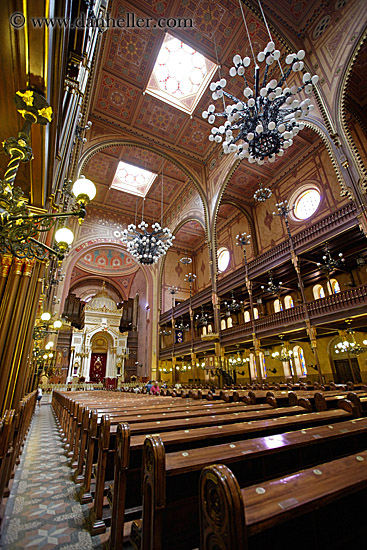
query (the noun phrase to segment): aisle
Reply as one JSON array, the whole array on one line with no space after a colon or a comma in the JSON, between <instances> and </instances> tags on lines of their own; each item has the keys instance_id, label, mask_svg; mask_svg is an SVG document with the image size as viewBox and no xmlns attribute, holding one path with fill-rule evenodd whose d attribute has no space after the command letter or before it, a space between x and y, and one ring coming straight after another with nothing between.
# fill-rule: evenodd
<instances>
[{"instance_id":1,"label":"aisle","mask_svg":"<svg viewBox=\"0 0 367 550\"><path fill-rule=\"evenodd\" d=\"M76 499L76 487L71 478L71 470L67 462L50 404L43 404L35 413L20 464L17 469L7 507L0 544L0 548L7 549L41 548L45 550L56 548L74 550L85 550L101 548L99 537L91 537L88 531L84 528L85 524L82 507Z\"/></svg>"}]
</instances>

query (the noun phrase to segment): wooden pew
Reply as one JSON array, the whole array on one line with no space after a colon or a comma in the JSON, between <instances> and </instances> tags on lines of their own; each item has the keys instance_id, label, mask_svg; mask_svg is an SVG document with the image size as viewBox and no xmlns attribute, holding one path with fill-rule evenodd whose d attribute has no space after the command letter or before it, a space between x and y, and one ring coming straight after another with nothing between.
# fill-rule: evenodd
<instances>
[{"instance_id":1,"label":"wooden pew","mask_svg":"<svg viewBox=\"0 0 367 550\"><path fill-rule=\"evenodd\" d=\"M319 413L308 413L299 416L283 417L271 420L267 419L218 427L207 427L159 434L168 452L176 452L211 445L227 443L233 444L238 440L244 440L265 435L273 435L284 431L303 430L313 426L321 426L325 424L337 427L337 423L351 417L351 411L336 410ZM125 509L136 509L141 503L140 491L135 488L141 477L142 452L145 435L130 436L130 427L126 424L118 425L117 434L117 451L115 455L115 464L111 534L112 548L120 548L122 544ZM121 495L126 495L126 503L122 501ZM115 502L119 502L118 508Z\"/></svg>"},{"instance_id":2,"label":"wooden pew","mask_svg":"<svg viewBox=\"0 0 367 550\"><path fill-rule=\"evenodd\" d=\"M331 460L346 453L363 450L367 445L367 419L359 419L355 421L344 422L332 428L326 426L288 433L222 445L189 450L185 452L166 453L161 437L148 436L144 445L143 504L142 520L133 522L131 541L136 550L162 550L174 548L180 550L198 546L199 538L198 507L198 483L201 469L215 461L230 465L242 487L271 478L277 471L283 474L296 471L301 468L319 464L320 459Z\"/></svg>"},{"instance_id":3,"label":"wooden pew","mask_svg":"<svg viewBox=\"0 0 367 550\"><path fill-rule=\"evenodd\" d=\"M111 455L108 463L108 455L115 452L115 440L109 436L112 424L110 415L103 415L99 431L96 435L95 425L90 427L92 441L88 447L87 462L89 466L86 470L84 483L81 491L82 503L92 502L93 498L91 490L91 473L90 464L97 460L93 510L91 514L92 534L98 534L105 531L105 525L102 520L103 506L106 478L106 467L108 472L107 481L112 479L113 471L113 461ZM255 410L252 406L250 412L240 412L232 413L231 410L226 414L185 418L185 425L188 429L196 427L249 421L261 418L274 418L285 415L293 415L304 414L307 409L307 402L304 407L270 408ZM140 421L150 417L139 418L135 423L136 417L125 417L113 418L115 429L112 433L116 434L116 426L119 421L131 420L131 432L135 434L145 434L154 432L157 428L161 431L175 431L183 425L181 419L146 421ZM96 445L98 439L98 452Z\"/></svg>"},{"instance_id":4,"label":"wooden pew","mask_svg":"<svg viewBox=\"0 0 367 550\"><path fill-rule=\"evenodd\" d=\"M356 392L351 392L347 394L347 399L351 401L356 407L358 416L362 417L367 415L367 395L362 395L358 396Z\"/></svg>"},{"instance_id":5,"label":"wooden pew","mask_svg":"<svg viewBox=\"0 0 367 550\"><path fill-rule=\"evenodd\" d=\"M367 452L363 451L325 463L298 472L294 475L274 479L243 488L229 468L222 464L207 467L203 470L200 481L200 550L222 549L245 550L270 547L275 550L296 547L301 550L322 550L329 548L340 550L347 548L361 550L366 547L367 529L364 513L367 503Z\"/></svg>"}]
</instances>

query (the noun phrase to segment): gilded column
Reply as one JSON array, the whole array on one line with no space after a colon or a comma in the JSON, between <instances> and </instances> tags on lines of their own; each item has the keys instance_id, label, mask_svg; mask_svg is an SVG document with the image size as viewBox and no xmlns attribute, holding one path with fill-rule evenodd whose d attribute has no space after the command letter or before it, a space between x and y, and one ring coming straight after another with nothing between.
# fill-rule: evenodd
<instances>
[{"instance_id":1,"label":"gilded column","mask_svg":"<svg viewBox=\"0 0 367 550\"><path fill-rule=\"evenodd\" d=\"M5 254L0 256L0 303L4 291L12 262L13 258L13 256L9 254Z\"/></svg>"},{"instance_id":2,"label":"gilded column","mask_svg":"<svg viewBox=\"0 0 367 550\"><path fill-rule=\"evenodd\" d=\"M39 300L42 289L43 278L46 262L36 262L34 268L29 270L29 275L30 279L22 323L19 331L21 335L22 340L19 341L18 352L14 359L14 380L9 383L12 390L12 396L11 403L12 409L16 407L26 391L29 368L29 355L32 349L33 335L33 331L36 319L39 304Z\"/></svg>"},{"instance_id":3,"label":"gilded column","mask_svg":"<svg viewBox=\"0 0 367 550\"><path fill-rule=\"evenodd\" d=\"M22 268L24 260L18 258L14 258L7 281L0 308L0 360L2 358L5 342L9 332L9 327L12 315L14 311L14 306L22 273Z\"/></svg>"},{"instance_id":4,"label":"gilded column","mask_svg":"<svg viewBox=\"0 0 367 550\"><path fill-rule=\"evenodd\" d=\"M6 390L1 392L2 411L11 406L11 400L15 387L19 366L19 361L23 352L24 344L24 338L29 321L30 308L28 290L30 283L34 260L21 260L23 265L22 276L19 284L18 291L14 305L9 327L10 329L9 334L4 346L1 375L2 383L2 389ZM4 381L7 386L3 386Z\"/></svg>"}]
</instances>

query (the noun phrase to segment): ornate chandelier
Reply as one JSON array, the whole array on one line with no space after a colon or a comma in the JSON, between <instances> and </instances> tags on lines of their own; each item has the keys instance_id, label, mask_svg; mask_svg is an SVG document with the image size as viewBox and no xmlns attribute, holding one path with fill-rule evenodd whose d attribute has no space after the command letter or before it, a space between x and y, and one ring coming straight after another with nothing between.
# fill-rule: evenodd
<instances>
[{"instance_id":1,"label":"ornate chandelier","mask_svg":"<svg viewBox=\"0 0 367 550\"><path fill-rule=\"evenodd\" d=\"M293 139L305 124L299 120L315 108L309 98L301 99L297 96L303 89L307 96L312 94L313 87L318 83L318 75L311 76L309 72L304 73L301 85L288 85L287 80L293 72L303 74L305 50L286 55L285 62L289 67L284 71L280 62L280 51L276 49L260 3L260 7L270 40L264 50L259 53L256 60L250 36L244 15L241 0L239 0L241 10L252 54L254 69L254 84L252 88L248 75L244 72L251 64L250 56L242 58L238 53L233 58L234 65L229 72L231 77L242 76L244 84L243 93L245 99L239 99L225 90L228 81L224 78L210 84L213 100L220 100L223 105L223 111L215 112L216 108L212 103L201 115L213 125L217 117L226 118L225 122L218 127L213 127L208 140L222 143L224 154L235 153L235 158L242 159L247 158L250 163L263 164L266 158L269 162L275 162L276 155L283 156L285 150L293 144ZM275 79L274 70L268 71L273 64L278 64L279 74ZM261 77L259 65L265 62L265 68ZM231 102L225 105L225 97Z\"/></svg>"},{"instance_id":2,"label":"ornate chandelier","mask_svg":"<svg viewBox=\"0 0 367 550\"><path fill-rule=\"evenodd\" d=\"M322 265L319 261L317 264L318 267L325 272L327 276L332 273L337 269L343 268L345 264L345 260L343 256L343 253L339 253L337 259L332 258L329 247L327 242L324 249L324 254L322 258L324 263Z\"/></svg>"},{"instance_id":3,"label":"ornate chandelier","mask_svg":"<svg viewBox=\"0 0 367 550\"><path fill-rule=\"evenodd\" d=\"M231 301L229 302L225 301L224 304L227 310L226 313L227 316L230 316L232 312L234 313L240 311L242 307L243 303L242 301L239 302L235 299L233 290L232 292L231 290Z\"/></svg>"},{"instance_id":4,"label":"ornate chandelier","mask_svg":"<svg viewBox=\"0 0 367 550\"><path fill-rule=\"evenodd\" d=\"M41 260L45 258L47 254L55 254L61 261L73 240L74 236L70 229L63 227L56 231L55 236L56 246L52 248L37 240L39 233L46 232L55 227L59 219L63 219L73 216L82 221L86 214L86 204L93 199L96 193L95 184L83 177L75 182L72 192L79 207L71 212L64 212L48 214L34 214L27 205L27 201L20 187L14 187L14 182L21 162L29 162L32 158L32 150L30 146L30 131L32 124L47 125L52 119L52 110L42 95L30 90L17 92L15 98L16 108L25 120L23 127L19 133L17 138L11 137L4 142L4 150L10 157L4 176L0 183L0 254L9 253L19 258L36 258Z\"/></svg>"},{"instance_id":5,"label":"ornate chandelier","mask_svg":"<svg viewBox=\"0 0 367 550\"><path fill-rule=\"evenodd\" d=\"M127 244L127 251L141 264L145 264L149 265L157 262L160 257L164 255L171 246L175 238L167 227L162 229L161 225L157 222L152 224L152 232L147 232L148 224L143 221L136 227L134 224L130 224L123 232L123 239Z\"/></svg>"},{"instance_id":6,"label":"ornate chandelier","mask_svg":"<svg viewBox=\"0 0 367 550\"><path fill-rule=\"evenodd\" d=\"M128 252L135 258L138 263L145 265L150 265L156 263L167 251L172 245L175 238L168 227L162 228L163 224L163 171L162 169L161 206L161 225L157 222L153 223L151 232L147 231L148 225L144 220L144 205L145 197L143 201L142 220L138 227L134 224L130 224L127 229L124 229L122 239L127 245Z\"/></svg>"},{"instance_id":7,"label":"ornate chandelier","mask_svg":"<svg viewBox=\"0 0 367 550\"><path fill-rule=\"evenodd\" d=\"M340 331L340 336L344 336L344 340L337 343L334 348L336 354L342 353L346 353L358 356L359 355L367 351L366 347L360 345L356 340L354 331L351 329L347 329L347 331ZM350 334L352 341L348 341L345 334ZM363 340L363 344L367 344L367 340Z\"/></svg>"}]
</instances>

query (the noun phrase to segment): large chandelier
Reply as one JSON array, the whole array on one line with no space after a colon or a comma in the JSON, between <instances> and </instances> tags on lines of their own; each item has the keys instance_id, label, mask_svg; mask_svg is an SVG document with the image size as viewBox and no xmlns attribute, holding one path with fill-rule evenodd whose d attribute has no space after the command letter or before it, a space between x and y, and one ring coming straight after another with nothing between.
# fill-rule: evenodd
<instances>
[{"instance_id":1,"label":"large chandelier","mask_svg":"<svg viewBox=\"0 0 367 550\"><path fill-rule=\"evenodd\" d=\"M364 346L361 346L356 340L354 331L350 328L346 331L340 331L340 336L343 337L344 335L344 339L336 344L334 348L336 354L343 353L351 354L357 356L367 351L367 347L363 347L367 344L367 340L363 341ZM351 337L351 341L347 340L346 336L348 333Z\"/></svg>"},{"instance_id":2,"label":"large chandelier","mask_svg":"<svg viewBox=\"0 0 367 550\"><path fill-rule=\"evenodd\" d=\"M19 258L36 258L42 260L49 254L56 255L60 261L73 241L74 236L71 230L66 227L61 227L55 234L56 246L52 248L37 240L39 233L46 232L55 227L59 220L74 216L81 222L86 214L86 204L93 199L96 193L95 185L89 180L82 178L75 182L72 192L79 207L72 211L48 214L36 214L31 211L20 187L14 187L14 182L21 162L29 162L32 158L32 150L30 146L30 131L32 124L47 125L52 119L52 110L42 95L30 90L18 92L15 97L16 108L25 120L22 130L18 134L17 138L11 137L4 142L4 150L11 157L4 175L0 183L0 254L9 253Z\"/></svg>"},{"instance_id":3,"label":"large chandelier","mask_svg":"<svg viewBox=\"0 0 367 550\"><path fill-rule=\"evenodd\" d=\"M135 258L138 263L148 265L156 263L167 251L172 245L175 238L168 227L163 227L163 169L162 171L162 178L161 217L161 225L157 222L153 223L151 232L147 231L148 225L144 220L144 204L145 198L143 201L142 220L138 226L134 224L130 224L127 228L123 230L122 240L126 243L128 252Z\"/></svg>"},{"instance_id":4,"label":"large chandelier","mask_svg":"<svg viewBox=\"0 0 367 550\"><path fill-rule=\"evenodd\" d=\"M303 89L306 95L311 95L313 88L318 82L318 77L307 72L302 75L302 85L288 85L287 80L293 72L303 74L305 51L301 50L287 55L284 62L289 66L283 70L280 60L281 53L275 46L260 3L261 10L270 40L265 49L258 54L256 60L250 36L244 15L241 0L239 2L254 63L254 85L251 86L250 77L244 73L251 64L250 56L242 58L238 53L233 58L234 65L229 72L230 76L243 78L244 86L243 91L244 99L239 99L225 90L228 81L224 78L210 84L213 100L220 100L224 110L215 113L216 107L212 103L201 115L213 125L217 117L227 119L218 127L213 127L208 140L222 143L224 154L234 153L236 158L241 159L247 158L250 163L263 164L265 159L274 163L276 155L282 156L285 150L293 144L293 139L304 126L300 119L308 114L314 108L309 98L301 99L298 95ZM275 70L269 68L274 64L279 66L278 77L274 76ZM260 76L260 64L264 64L263 76ZM230 101L226 106L224 98L228 98Z\"/></svg>"}]
</instances>

